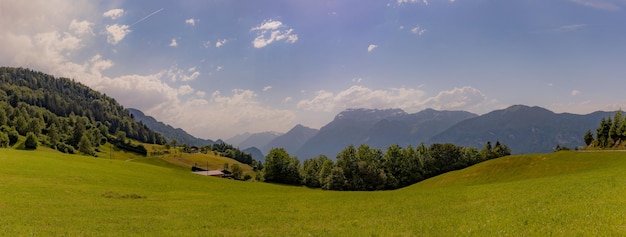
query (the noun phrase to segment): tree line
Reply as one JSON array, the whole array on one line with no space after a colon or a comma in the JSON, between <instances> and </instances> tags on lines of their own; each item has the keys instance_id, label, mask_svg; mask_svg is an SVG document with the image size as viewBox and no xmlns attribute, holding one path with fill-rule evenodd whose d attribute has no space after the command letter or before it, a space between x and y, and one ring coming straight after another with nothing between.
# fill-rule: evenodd
<instances>
[{"instance_id":1,"label":"tree line","mask_svg":"<svg viewBox=\"0 0 626 237\"><path fill-rule=\"evenodd\" d=\"M25 136L24 149L35 149L38 144L42 144L66 153L74 153L78 152L89 155L95 155L101 145L107 142L114 144L119 148L139 153L144 155L148 152L142 145L132 145L127 138L135 139L141 142L162 144L166 142L162 135L151 130L141 123L134 120L128 111L111 98L92 90L81 84L65 78L56 78L52 76L26 69L1 67L0 72L0 146L13 146L18 140L19 136Z\"/></svg>"},{"instance_id":2,"label":"tree line","mask_svg":"<svg viewBox=\"0 0 626 237\"><path fill-rule=\"evenodd\" d=\"M626 139L626 116L624 116L622 110L615 112L613 118L609 117L601 119L599 126L596 130L595 138L592 131L588 130L585 134L583 138L586 145L591 147L606 148L611 148L620 146Z\"/></svg>"},{"instance_id":3,"label":"tree line","mask_svg":"<svg viewBox=\"0 0 626 237\"><path fill-rule=\"evenodd\" d=\"M310 159L304 160L301 165L297 158L291 156L282 148L272 149L266 156L262 176L265 182L279 183L295 185L303 185L313 188L320 188L328 190L341 190L360 191L389 190L405 187L431 177L451 171L461 169L488 160L512 154L509 147L497 141L493 147L491 142L487 142L481 150L471 147L463 147L450 144L434 144L427 146L422 143L416 147L410 146L403 148L397 145L389 146L385 152L363 145L356 147L351 145L339 153L334 161L323 155Z\"/></svg>"}]
</instances>

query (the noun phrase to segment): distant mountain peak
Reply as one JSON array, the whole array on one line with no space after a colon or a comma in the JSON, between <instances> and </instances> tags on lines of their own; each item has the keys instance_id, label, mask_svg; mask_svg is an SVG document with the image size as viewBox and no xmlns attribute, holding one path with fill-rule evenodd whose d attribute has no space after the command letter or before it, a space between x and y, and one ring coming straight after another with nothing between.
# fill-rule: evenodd
<instances>
[{"instance_id":1,"label":"distant mountain peak","mask_svg":"<svg viewBox=\"0 0 626 237\"><path fill-rule=\"evenodd\" d=\"M397 117L402 116L408 114L401 109L375 109L355 108L351 108L343 111L336 115L335 119L340 120L346 119L351 120L378 120L391 117Z\"/></svg>"},{"instance_id":2,"label":"distant mountain peak","mask_svg":"<svg viewBox=\"0 0 626 237\"><path fill-rule=\"evenodd\" d=\"M503 110L504 111L509 112L528 111L534 111L549 112L553 112L549 110L538 106L534 106L520 105L513 105Z\"/></svg>"}]
</instances>

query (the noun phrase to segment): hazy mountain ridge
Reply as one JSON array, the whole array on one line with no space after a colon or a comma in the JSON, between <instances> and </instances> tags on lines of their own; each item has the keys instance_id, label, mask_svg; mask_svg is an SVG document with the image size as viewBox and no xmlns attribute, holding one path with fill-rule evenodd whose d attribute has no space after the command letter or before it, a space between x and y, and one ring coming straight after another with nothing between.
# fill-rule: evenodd
<instances>
[{"instance_id":1,"label":"hazy mountain ridge","mask_svg":"<svg viewBox=\"0 0 626 237\"><path fill-rule=\"evenodd\" d=\"M466 111L441 111L427 109L410 115L400 109L350 109L338 113L333 120L319 130L306 127L299 124L283 135L275 132L251 133L241 134L230 139L241 139L237 147L253 149L256 160L273 148L284 148L290 154L302 160L323 154L332 159L347 146L365 144L374 148L385 149L390 145L397 144L403 147L410 145L415 146L423 142L427 144L440 143L452 143L456 145L480 148L488 141L499 141L510 147L513 153L518 154L551 152L558 145L574 148L584 144L582 137L587 130L595 131L601 119L611 116L614 112L596 112L584 115L565 113L558 114L544 108L516 105L500 110L496 110L480 116ZM174 129L180 133L182 129Z\"/></svg>"},{"instance_id":2,"label":"hazy mountain ridge","mask_svg":"<svg viewBox=\"0 0 626 237\"><path fill-rule=\"evenodd\" d=\"M255 147L260 148L264 147L276 138L282 135L282 133L270 131L267 132L253 133L248 136L247 138L237 145L235 146L242 148L242 149L251 147Z\"/></svg>"},{"instance_id":3,"label":"hazy mountain ridge","mask_svg":"<svg viewBox=\"0 0 626 237\"><path fill-rule=\"evenodd\" d=\"M421 142L425 142L431 137L453 125L463 120L477 116L471 113L463 111L439 111L428 109L413 114L409 114L400 109L387 109L383 110L373 109L351 109L339 113L332 122L321 128L319 132L305 143L295 154L301 159L308 159L323 154L334 160L335 155L349 145L356 145L365 144L375 148L383 149L393 144L404 146L411 144L416 145Z\"/></svg>"},{"instance_id":4,"label":"hazy mountain ridge","mask_svg":"<svg viewBox=\"0 0 626 237\"><path fill-rule=\"evenodd\" d=\"M298 124L291 129L286 133L274 139L260 150L266 155L272 148L284 148L288 153L293 154L307 141L316 134L320 130L311 128Z\"/></svg>"},{"instance_id":5,"label":"hazy mountain ridge","mask_svg":"<svg viewBox=\"0 0 626 237\"><path fill-rule=\"evenodd\" d=\"M137 109L129 108L128 110L135 119L136 120L141 122L151 129L161 134L170 142L175 138L178 144L187 144L191 146L204 146L214 144L214 141L207 139L203 139L197 138L189 134L181 128L175 128L170 125L161 122L150 116L146 115L141 111Z\"/></svg>"},{"instance_id":6,"label":"hazy mountain ridge","mask_svg":"<svg viewBox=\"0 0 626 237\"><path fill-rule=\"evenodd\" d=\"M614 112L596 112L584 115L565 113L556 113L540 107L531 107L523 105L515 105L505 109L493 111L481 116L463 121L432 138L429 143L437 143L448 142L463 146L481 147L487 141L499 141L509 146L514 154L529 153L537 153L552 152L557 145L573 148L584 145L583 136L587 130L595 130L602 118L611 116Z\"/></svg>"}]
</instances>

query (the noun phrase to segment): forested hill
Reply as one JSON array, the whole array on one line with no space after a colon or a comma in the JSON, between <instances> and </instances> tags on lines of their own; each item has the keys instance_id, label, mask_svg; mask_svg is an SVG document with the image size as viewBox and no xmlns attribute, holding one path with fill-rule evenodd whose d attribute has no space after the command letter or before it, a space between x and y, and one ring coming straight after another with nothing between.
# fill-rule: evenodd
<instances>
[{"instance_id":1,"label":"forested hill","mask_svg":"<svg viewBox=\"0 0 626 237\"><path fill-rule=\"evenodd\" d=\"M166 141L162 135L151 130L140 122L135 121L127 110L113 99L82 84L66 78L60 78L27 69L19 68L0 67L0 125L6 125L13 128L22 135L32 131L35 135L48 135L51 125L57 138L46 138L58 140L50 143L65 143L71 145L76 145L82 133L90 134L91 143L98 143L98 136L108 139L114 135L122 135L126 138L130 138L147 143L164 144ZM64 137L63 133L70 132L74 131L73 138ZM90 129L96 129L100 132L93 131L89 133ZM70 118L69 122L64 118Z\"/></svg>"},{"instance_id":2,"label":"forested hill","mask_svg":"<svg viewBox=\"0 0 626 237\"><path fill-rule=\"evenodd\" d=\"M175 128L170 125L161 122L150 116L146 115L141 111L133 108L128 108L129 112L133 115L134 119L144 124L149 128L161 134L169 141L176 140L176 143L181 144L186 144L192 146L202 146L211 145L215 143L215 142L209 139L205 139L197 138L189 134L185 131L180 128Z\"/></svg>"}]
</instances>

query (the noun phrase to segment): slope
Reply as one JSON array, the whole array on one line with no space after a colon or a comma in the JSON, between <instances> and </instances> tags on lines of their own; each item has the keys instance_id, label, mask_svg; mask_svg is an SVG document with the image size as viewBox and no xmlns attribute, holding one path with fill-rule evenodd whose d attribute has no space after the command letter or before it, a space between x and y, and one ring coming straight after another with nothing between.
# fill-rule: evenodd
<instances>
[{"instance_id":1,"label":"slope","mask_svg":"<svg viewBox=\"0 0 626 237\"><path fill-rule=\"evenodd\" d=\"M141 123L134 120L128 111L114 99L72 80L65 78L59 78L39 72L21 68L0 67L0 106L6 115L2 116L11 120L0 119L0 126L5 124L16 128L21 135L31 132L37 135L46 134L53 123L59 133L70 132L77 129L75 140L67 139L54 139L53 143L64 142L75 146L81 135L90 127L97 127L101 136L114 135L118 132L124 132L126 137L138 140L142 142L164 144L165 140L161 135L151 130ZM91 144L101 143L96 138ZM38 125L26 128L28 123ZM20 122L23 118L24 122Z\"/></svg>"},{"instance_id":2,"label":"slope","mask_svg":"<svg viewBox=\"0 0 626 237\"><path fill-rule=\"evenodd\" d=\"M579 153L569 152L539 155L515 156L489 161L467 169L446 174L400 190L381 192L335 192L253 182L241 182L194 175L182 170L159 167L138 163L68 155L56 152L0 149L0 205L4 214L0 221L0 235L9 236L35 235L40 236L254 236L428 236L546 236L550 235L573 236L620 236L626 234L625 183L626 153ZM565 168L555 172L550 171L557 166ZM464 176L476 174L466 182Z\"/></svg>"},{"instance_id":3,"label":"slope","mask_svg":"<svg viewBox=\"0 0 626 237\"><path fill-rule=\"evenodd\" d=\"M203 146L210 145L214 143L211 139L203 139L197 138L189 134L185 131L180 128L173 128L172 126L156 120L156 119L150 116L145 115L142 111L136 109L128 108L129 112L133 115L134 119L141 122L149 128L163 135L167 141L171 141L175 138L178 144L186 144L192 146Z\"/></svg>"}]
</instances>

